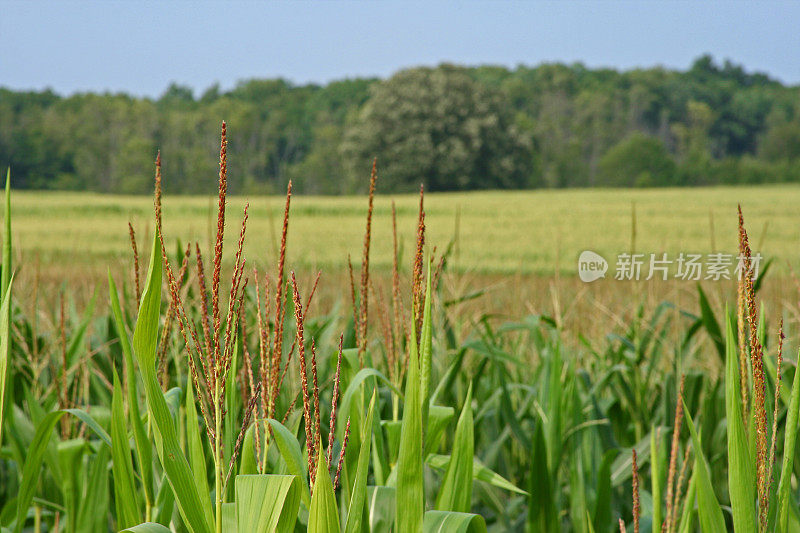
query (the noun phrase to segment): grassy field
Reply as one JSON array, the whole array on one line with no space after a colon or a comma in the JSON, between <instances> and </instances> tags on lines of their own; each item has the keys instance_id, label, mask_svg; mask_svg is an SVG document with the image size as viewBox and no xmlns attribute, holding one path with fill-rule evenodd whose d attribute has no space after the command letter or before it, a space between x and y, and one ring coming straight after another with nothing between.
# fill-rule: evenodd
<instances>
[{"instance_id":1,"label":"grassy field","mask_svg":"<svg viewBox=\"0 0 800 533\"><path fill-rule=\"evenodd\" d=\"M741 203L757 250L778 260L776 265L785 272L786 261L800 265L800 226L796 210L800 202L800 186L781 186L631 190L582 190L429 194L425 198L426 222L430 243L443 248L456 236L458 245L451 267L462 272L489 274L530 274L551 275L558 269L563 275L575 274L579 252L590 249L610 258L633 247L638 253L736 252L736 204ZM142 237L151 230L152 198L113 196L80 193L15 192L15 236L19 252L31 260L38 255L43 264L69 257L70 263L59 267L80 269L98 259L129 258L128 220ZM366 199L362 197L293 197L288 264L301 268L342 269L349 255L358 259L362 244ZM277 197L229 198L228 225L238 227L244 202L251 202L246 253L250 260L263 264L274 260L280 215L284 199ZM396 203L401 245L407 260L414 241L418 197L413 195L376 197L372 263L377 270L391 265L391 201ZM208 244L215 204L212 198L165 196L165 232L168 236ZM229 247L235 243L235 231L229 231Z\"/></svg>"}]
</instances>

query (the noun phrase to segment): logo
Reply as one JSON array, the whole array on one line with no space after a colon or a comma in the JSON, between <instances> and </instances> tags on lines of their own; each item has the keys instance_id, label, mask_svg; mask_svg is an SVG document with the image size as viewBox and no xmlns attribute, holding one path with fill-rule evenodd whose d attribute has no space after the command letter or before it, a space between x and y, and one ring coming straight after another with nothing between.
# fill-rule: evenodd
<instances>
[{"instance_id":1,"label":"logo","mask_svg":"<svg viewBox=\"0 0 800 533\"><path fill-rule=\"evenodd\" d=\"M588 283L604 277L608 269L608 262L601 256L593 251L586 250L581 253L578 260L578 271L581 281Z\"/></svg>"}]
</instances>

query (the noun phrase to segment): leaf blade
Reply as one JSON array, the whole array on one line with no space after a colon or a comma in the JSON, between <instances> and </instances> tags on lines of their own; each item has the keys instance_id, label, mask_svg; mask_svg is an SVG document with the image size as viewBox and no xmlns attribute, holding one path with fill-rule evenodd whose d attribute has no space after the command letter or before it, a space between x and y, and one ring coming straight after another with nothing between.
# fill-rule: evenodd
<instances>
[{"instance_id":1,"label":"leaf blade","mask_svg":"<svg viewBox=\"0 0 800 533\"><path fill-rule=\"evenodd\" d=\"M174 494L179 511L189 529L197 533L210 533L212 521L210 508L205 508L198 493L190 467L181 449L171 415L156 375L155 365L160 313L162 273L158 231L155 232L147 279L133 336L133 351L138 361L144 382L148 408L153 423L156 449L167 478Z\"/></svg>"},{"instance_id":2,"label":"leaf blade","mask_svg":"<svg viewBox=\"0 0 800 533\"><path fill-rule=\"evenodd\" d=\"M112 456L112 467L115 502L117 509L117 527L123 529L140 523L142 518L139 511L138 496L135 486L132 463L127 432L124 422L125 418L122 398L123 394L116 370L113 370L113 377L112 416L111 422Z\"/></svg>"},{"instance_id":3,"label":"leaf blade","mask_svg":"<svg viewBox=\"0 0 800 533\"><path fill-rule=\"evenodd\" d=\"M456 429L451 457L436 500L435 510L467 513L471 508L473 475L474 439L473 417L471 405L472 397L472 384L470 384Z\"/></svg>"}]
</instances>

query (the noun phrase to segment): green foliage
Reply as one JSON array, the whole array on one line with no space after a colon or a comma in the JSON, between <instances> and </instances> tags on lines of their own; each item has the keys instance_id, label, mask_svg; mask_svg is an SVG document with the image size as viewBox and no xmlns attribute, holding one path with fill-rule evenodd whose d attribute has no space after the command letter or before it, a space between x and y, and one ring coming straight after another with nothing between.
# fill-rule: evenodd
<instances>
[{"instance_id":1,"label":"green foliage","mask_svg":"<svg viewBox=\"0 0 800 533\"><path fill-rule=\"evenodd\" d=\"M289 473L299 478L303 483L302 497L306 505L310 507L311 501L310 491L308 489L308 476L306 464L300 445L297 439L284 425L277 421L270 419L268 421L273 432L273 437L283 459L288 469Z\"/></svg>"},{"instance_id":2,"label":"green foliage","mask_svg":"<svg viewBox=\"0 0 800 533\"><path fill-rule=\"evenodd\" d=\"M478 515L465 513L434 511L427 511L425 515L423 526L423 533L445 532L443 531L454 533L486 533L486 527L484 519Z\"/></svg>"},{"instance_id":3,"label":"green foliage","mask_svg":"<svg viewBox=\"0 0 800 533\"><path fill-rule=\"evenodd\" d=\"M12 245L11 232L10 167L7 171L7 177L5 187L4 230L3 238L2 269L0 273L0 296L1 300L0 309L0 445L2 445L4 415L6 408L5 402L9 361L11 354L11 312L12 308L11 297L11 285L12 281L11 266Z\"/></svg>"},{"instance_id":4,"label":"green foliage","mask_svg":"<svg viewBox=\"0 0 800 533\"><path fill-rule=\"evenodd\" d=\"M114 489L114 500L116 505L117 521L117 527L122 529L139 524L142 520L138 498L138 493L135 487L132 460L125 420L122 389L116 371L114 371L114 385L112 404L112 462Z\"/></svg>"},{"instance_id":5,"label":"green foliage","mask_svg":"<svg viewBox=\"0 0 800 533\"><path fill-rule=\"evenodd\" d=\"M15 532L20 533L24 527L29 505L34 495L43 460L49 444L52 431L59 420L65 413L61 411L55 411L46 415L38 425L25 460L19 492L17 496L16 509Z\"/></svg>"},{"instance_id":6,"label":"green foliage","mask_svg":"<svg viewBox=\"0 0 800 533\"><path fill-rule=\"evenodd\" d=\"M317 469L309 513L308 532L313 533L340 533L338 508L336 502L336 498L328 469L323 447L321 446L317 465Z\"/></svg>"},{"instance_id":7,"label":"green foliage","mask_svg":"<svg viewBox=\"0 0 800 533\"><path fill-rule=\"evenodd\" d=\"M470 384L456 429L454 438L453 451L440 488L436 504L436 509L442 511L449 511L465 513L471 509L472 495L473 465L474 446L472 402L472 388Z\"/></svg>"},{"instance_id":8,"label":"green foliage","mask_svg":"<svg viewBox=\"0 0 800 533\"><path fill-rule=\"evenodd\" d=\"M738 531L757 531L758 523L755 475L750 453L747 434L744 424L746 414L741 399L740 371L732 315L726 322L726 360L725 383L726 418L728 422L728 431L727 448L729 460L729 473L728 478L734 528ZM726 309L726 317L729 316Z\"/></svg>"},{"instance_id":9,"label":"green foliage","mask_svg":"<svg viewBox=\"0 0 800 533\"><path fill-rule=\"evenodd\" d=\"M424 486L422 454L423 436L419 354L413 325L410 329L411 333L410 353L408 361L404 405L397 464L396 468L397 476L396 509L403 511L396 514L395 528L398 533L421 533L424 510Z\"/></svg>"},{"instance_id":10,"label":"green foliage","mask_svg":"<svg viewBox=\"0 0 800 533\"><path fill-rule=\"evenodd\" d=\"M800 373L795 369L793 382L786 420L785 440L783 447L784 460L782 464L777 493L777 503L778 507L776 524L779 531L787 531L790 511L790 479L794 464L797 431L790 430L798 427L798 413L800 413ZM800 353L798 359L800 360Z\"/></svg>"},{"instance_id":11,"label":"green foliage","mask_svg":"<svg viewBox=\"0 0 800 533\"><path fill-rule=\"evenodd\" d=\"M513 116L498 90L474 80L467 69L446 65L435 68L417 68L403 71L373 87L370 98L347 131L344 148L347 161L351 162L353 176L368 169L373 157L380 156L382 173L390 176L389 189L396 191L410 191L417 188L421 180L429 191L495 188L524 188L531 173L531 142L514 123Z\"/></svg>"},{"instance_id":12,"label":"green foliage","mask_svg":"<svg viewBox=\"0 0 800 533\"><path fill-rule=\"evenodd\" d=\"M364 511L367 489L367 481L369 470L370 456L372 437L373 418L374 414L377 395L377 391L373 391L372 395L363 425L364 428L368 428L367 433L363 436L358 456L357 468L345 525L345 533L356 533L362 530L363 525Z\"/></svg>"},{"instance_id":13,"label":"green foliage","mask_svg":"<svg viewBox=\"0 0 800 533\"><path fill-rule=\"evenodd\" d=\"M660 140L654 137L639 133L634 133L608 150L599 162L600 178L604 184L617 187L646 187L675 185L674 177L676 170L674 161Z\"/></svg>"},{"instance_id":14,"label":"green foliage","mask_svg":"<svg viewBox=\"0 0 800 533\"><path fill-rule=\"evenodd\" d=\"M195 475L196 484L200 498L204 508L211 508L211 501L208 480L206 475L207 469L206 455L202 442L204 433L201 429L199 425L197 408L192 380L187 378L186 411L186 438L189 463L192 471Z\"/></svg>"},{"instance_id":15,"label":"green foliage","mask_svg":"<svg viewBox=\"0 0 800 533\"><path fill-rule=\"evenodd\" d=\"M288 533L294 531L301 498L300 482L296 476L263 475L239 475L236 479L236 511L238 531L242 533Z\"/></svg>"},{"instance_id":16,"label":"green foliage","mask_svg":"<svg viewBox=\"0 0 800 533\"><path fill-rule=\"evenodd\" d=\"M695 459L693 467L694 475L697 479L697 500L699 521L704 532L725 531L725 524L720 505L714 491L709 466L707 460L703 454L701 442L687 409L684 404L686 422L690 432L694 450Z\"/></svg>"},{"instance_id":17,"label":"green foliage","mask_svg":"<svg viewBox=\"0 0 800 533\"><path fill-rule=\"evenodd\" d=\"M292 178L298 193L340 194L359 190L373 157L379 157L387 180L384 190L405 191L417 188L421 180L431 190L665 184L685 185L795 181L800 177L800 90L726 62L720 65L705 55L684 72L657 68L620 72L608 69L590 69L582 64L467 68L445 65L401 71L387 80L357 79L336 81L325 85L294 85L284 80L244 80L228 92L213 85L198 97L188 88L172 84L157 100L120 94L79 94L62 98L51 91L27 92L0 89L0 164L14 166L16 188L87 190L121 193L148 193L152 189L149 169L157 149L162 150L168 192L213 193L213 183L197 181L197 177L215 173L217 124L224 118L230 126L230 192L281 192ZM642 159L625 174L600 172L599 161L615 151L633 148L627 140L633 136L651 139L650 144L638 143L658 157L658 166ZM678 171L669 172L673 159Z\"/></svg>"},{"instance_id":18,"label":"green foliage","mask_svg":"<svg viewBox=\"0 0 800 533\"><path fill-rule=\"evenodd\" d=\"M151 522L147 522L123 530L119 533L165 533L170 532L170 529L160 524Z\"/></svg>"},{"instance_id":19,"label":"green foliage","mask_svg":"<svg viewBox=\"0 0 800 533\"><path fill-rule=\"evenodd\" d=\"M132 428L137 456L139 473L144 489L144 494L148 516L154 502L152 460L152 449L140 414L136 375L131 345L123 317L116 286L109 271L108 281L109 285L109 292L115 329L123 352L124 366L129 377L126 389L126 395L128 410L128 418Z\"/></svg>"},{"instance_id":20,"label":"green foliage","mask_svg":"<svg viewBox=\"0 0 800 533\"><path fill-rule=\"evenodd\" d=\"M149 414L153 423L156 449L182 516L187 525L193 533L205 533L211 531L211 508L202 505L196 482L178 441L176 430L163 393L157 380L155 364L159 325L162 277L161 260L158 232L155 233L149 268L133 338L133 350L139 364L139 368L144 382Z\"/></svg>"},{"instance_id":21,"label":"green foliage","mask_svg":"<svg viewBox=\"0 0 800 533\"><path fill-rule=\"evenodd\" d=\"M10 320L11 314L11 283L9 286L2 299L2 305L0 305L0 444L2 443L4 414L7 409L5 401L7 385L6 383L9 375L9 362L11 355L11 324Z\"/></svg>"}]
</instances>

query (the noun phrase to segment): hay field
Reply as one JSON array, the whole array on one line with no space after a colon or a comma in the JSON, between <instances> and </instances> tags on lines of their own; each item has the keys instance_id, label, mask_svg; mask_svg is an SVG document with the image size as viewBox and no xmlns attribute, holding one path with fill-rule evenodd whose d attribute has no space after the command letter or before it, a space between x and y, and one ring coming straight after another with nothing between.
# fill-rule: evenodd
<instances>
[{"instance_id":1,"label":"hay field","mask_svg":"<svg viewBox=\"0 0 800 533\"><path fill-rule=\"evenodd\" d=\"M767 256L775 256L780 271L785 271L786 261L800 265L800 186L782 186L625 190L564 190L427 194L425 199L426 223L430 243L443 248L456 236L456 251L452 264L458 271L485 274L575 274L579 252L589 249L608 257L631 250L648 253L711 252L736 250L736 203L741 203L757 249ZM18 192L14 192L14 230L18 253L30 259L38 256L43 265L60 263L59 267L80 269L98 259L129 258L128 221L132 222L142 243L150 231L152 200L147 197L112 196L83 193ZM299 268L343 269L349 256L360 257L367 200L363 197L293 197L290 231L289 263ZM250 261L273 261L283 200L278 197L229 198L228 225L238 227L244 202L251 202L246 255ZM410 195L376 197L372 264L379 270L391 265L391 201L396 201L402 255L408 259L415 232L418 197ZM210 214L216 207L212 198L167 196L164 203L165 233L169 240L196 241L207 245L212 228ZM229 231L230 247L237 237ZM68 256L69 266L60 261Z\"/></svg>"}]
</instances>

